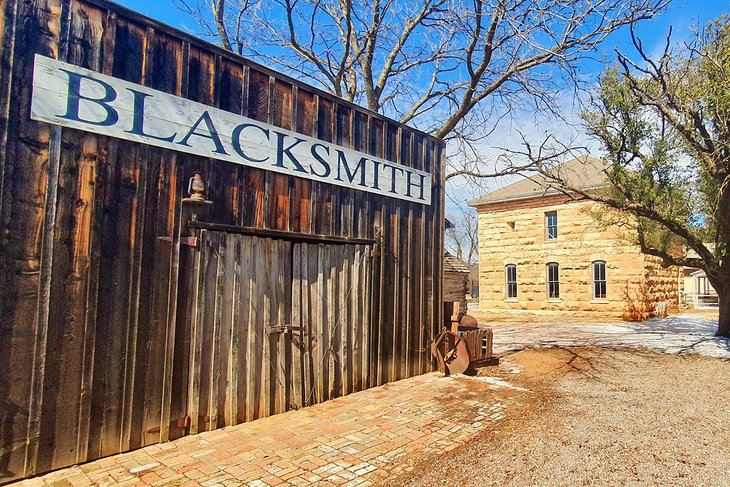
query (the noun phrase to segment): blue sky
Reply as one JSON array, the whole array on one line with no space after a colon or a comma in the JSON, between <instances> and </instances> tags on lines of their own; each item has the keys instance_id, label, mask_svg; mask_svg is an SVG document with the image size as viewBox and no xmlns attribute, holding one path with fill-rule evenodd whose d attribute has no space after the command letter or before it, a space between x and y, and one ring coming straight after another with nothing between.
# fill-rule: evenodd
<instances>
[{"instance_id":1,"label":"blue sky","mask_svg":"<svg viewBox=\"0 0 730 487\"><path fill-rule=\"evenodd\" d=\"M730 13L730 0L674 0L664 14L656 18L640 23L636 30L646 49L650 53L659 54L664 46L667 33L671 25L673 29L672 42L681 42L690 38L692 26L701 26L721 15ZM133 10L178 28L196 34L197 26L191 18L174 7L171 0L154 1L144 0L121 0L119 3ZM550 124L548 130L565 139L582 135L573 130L557 126L554 121L539 120L531 117L520 119L511 119L496 131L494 135L503 145L520 144L515 128L517 126L524 132L535 134L545 133L545 126ZM447 205L452 211L463 205L465 201L514 181L514 177L500 179L486 180L481 187L475 187L463 181L451 180L448 192ZM603 45L597 54L595 62L586 62L581 66L582 70L592 78L604 69L604 61L612 62L615 58L614 51L633 52L629 32L625 30L611 36ZM560 101L566 119L577 119L577 109L572 98L567 95L565 100ZM488 148L484 153L493 155L498 152L495 148ZM591 141L585 141L586 145L590 147Z\"/></svg>"},{"instance_id":2,"label":"blue sky","mask_svg":"<svg viewBox=\"0 0 730 487\"><path fill-rule=\"evenodd\" d=\"M730 13L730 1L724 0L675 0L671 4L667 12L658 18L643 22L637 30L645 44L655 46L661 45L670 26L674 27L674 37L678 39L687 38L690 33L690 28L693 23L703 24L725 13ZM144 0L122 0L118 3L143 14L168 24L187 31L194 31L195 24L190 17L174 8L171 0L154 1ZM609 54L613 48L629 47L630 39L626 32L612 36L603 49Z\"/></svg>"},{"instance_id":3,"label":"blue sky","mask_svg":"<svg viewBox=\"0 0 730 487\"><path fill-rule=\"evenodd\" d=\"M730 1L724 0L674 0L670 5L666 13L654 19L640 23L637 29L639 36L647 47L652 46L654 51L664 48L665 38L671 26L673 30L673 41L680 41L688 39L691 34L691 26L696 25L704 26L707 22L730 12ZM617 48L631 48L631 40L627 30L616 35L605 47L610 49Z\"/></svg>"}]
</instances>

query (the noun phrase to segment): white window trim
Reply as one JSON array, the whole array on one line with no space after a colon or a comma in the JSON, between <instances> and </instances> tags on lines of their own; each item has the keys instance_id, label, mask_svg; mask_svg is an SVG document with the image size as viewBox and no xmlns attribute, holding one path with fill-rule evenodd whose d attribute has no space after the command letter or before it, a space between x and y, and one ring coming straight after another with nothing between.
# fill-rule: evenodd
<instances>
[{"instance_id":1,"label":"white window trim","mask_svg":"<svg viewBox=\"0 0 730 487\"><path fill-rule=\"evenodd\" d=\"M591 288L592 302L599 303L608 302L608 287L607 285L608 281L607 262L602 259L596 259L591 262ZM603 281L605 285L605 297L600 297L596 296L596 281L595 266L598 263L602 263L604 268L604 279Z\"/></svg>"},{"instance_id":2,"label":"white window trim","mask_svg":"<svg viewBox=\"0 0 730 487\"><path fill-rule=\"evenodd\" d=\"M557 210L549 211L544 213L544 235L545 241L554 241L558 240L559 236L558 227L558 223ZM555 237L550 237L549 231L548 216L554 214L555 216L555 226L554 224L555 232Z\"/></svg>"},{"instance_id":3,"label":"white window trim","mask_svg":"<svg viewBox=\"0 0 730 487\"><path fill-rule=\"evenodd\" d=\"M513 263L508 263L504 265L505 273L505 282L504 297L505 301L512 302L517 302L518 300L519 292L517 282L517 265ZM515 282L514 280L515 288L515 292L516 296L509 296L509 285L510 283L508 279L508 270L507 270L510 266L514 267L515 271Z\"/></svg>"},{"instance_id":4,"label":"white window trim","mask_svg":"<svg viewBox=\"0 0 730 487\"><path fill-rule=\"evenodd\" d=\"M552 261L547 263L545 269L546 273L546 292L547 300L551 302L558 302L562 301L562 296L560 288L560 263ZM557 281L553 281L558 284L558 297L550 297L550 285L551 283L549 270L551 264L557 266Z\"/></svg>"}]
</instances>

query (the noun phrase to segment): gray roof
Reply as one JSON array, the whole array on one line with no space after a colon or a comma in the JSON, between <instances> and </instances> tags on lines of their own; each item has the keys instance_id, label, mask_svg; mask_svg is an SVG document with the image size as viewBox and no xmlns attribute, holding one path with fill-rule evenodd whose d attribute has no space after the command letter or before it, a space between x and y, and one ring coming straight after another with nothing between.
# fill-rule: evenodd
<instances>
[{"instance_id":1,"label":"gray roof","mask_svg":"<svg viewBox=\"0 0 730 487\"><path fill-rule=\"evenodd\" d=\"M480 205L533 198L559 194L564 192L557 183L550 181L543 174L537 174L506 186L467 202L469 206L475 207ZM604 171L607 166L605 162L589 155L585 155L567 161L554 169L556 175L570 184L574 188L584 190L602 187L607 183Z\"/></svg>"},{"instance_id":2,"label":"gray roof","mask_svg":"<svg viewBox=\"0 0 730 487\"><path fill-rule=\"evenodd\" d=\"M468 274L469 270L467 266L463 261L452 255L448 252L445 252L444 259L444 272L450 272L463 273Z\"/></svg>"}]
</instances>

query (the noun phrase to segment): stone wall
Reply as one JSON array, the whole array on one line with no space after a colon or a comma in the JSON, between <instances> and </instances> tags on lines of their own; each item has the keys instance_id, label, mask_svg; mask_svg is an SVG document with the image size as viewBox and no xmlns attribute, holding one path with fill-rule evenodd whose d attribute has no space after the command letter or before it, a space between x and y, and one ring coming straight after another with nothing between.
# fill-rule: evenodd
<instances>
[{"instance_id":1,"label":"stone wall","mask_svg":"<svg viewBox=\"0 0 730 487\"><path fill-rule=\"evenodd\" d=\"M654 258L643 255L637 246L621 235L622 230L616 227L600 228L590 213L601 209L596 203L585 201L576 202L563 197L551 197L508 203L479 206L480 308L495 315L560 315L569 310L571 316L596 315L619 318L626 314L631 298L653 303L659 301L676 302L678 275L675 269L663 269ZM607 298L593 298L592 263L598 260L606 261ZM560 286L560 299L549 299L547 293L547 265L551 261L559 264ZM506 264L516 264L518 294L516 299L506 297L505 268ZM558 235L556 239L546 240L545 212L558 211Z\"/></svg>"},{"instance_id":2,"label":"stone wall","mask_svg":"<svg viewBox=\"0 0 730 487\"><path fill-rule=\"evenodd\" d=\"M681 294L684 289L683 268L673 267L666 268L661 265L661 259L651 256L645 255L645 271L646 285L652 306L652 311L658 311L665 306L669 310L678 308L682 304Z\"/></svg>"}]
</instances>

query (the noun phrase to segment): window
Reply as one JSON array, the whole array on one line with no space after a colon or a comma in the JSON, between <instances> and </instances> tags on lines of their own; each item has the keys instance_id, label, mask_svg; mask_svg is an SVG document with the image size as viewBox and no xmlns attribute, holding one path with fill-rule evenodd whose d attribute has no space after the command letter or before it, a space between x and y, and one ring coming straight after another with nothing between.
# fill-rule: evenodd
<instances>
[{"instance_id":1,"label":"window","mask_svg":"<svg viewBox=\"0 0 730 487\"><path fill-rule=\"evenodd\" d=\"M557 224L558 224L556 211L552 211L550 212L546 212L545 215L546 239L557 239L558 233Z\"/></svg>"},{"instance_id":2,"label":"window","mask_svg":"<svg viewBox=\"0 0 730 487\"><path fill-rule=\"evenodd\" d=\"M547 263L547 274L548 294L548 298L557 299L560 297L559 282L559 265L556 263Z\"/></svg>"},{"instance_id":3,"label":"window","mask_svg":"<svg viewBox=\"0 0 730 487\"><path fill-rule=\"evenodd\" d=\"M594 298L606 298L607 294L606 269L606 261L594 261L592 266L593 268L593 294Z\"/></svg>"},{"instance_id":4,"label":"window","mask_svg":"<svg viewBox=\"0 0 730 487\"><path fill-rule=\"evenodd\" d=\"M506 298L517 298L517 288L516 269L516 265L510 264L505 267L506 273Z\"/></svg>"}]
</instances>

